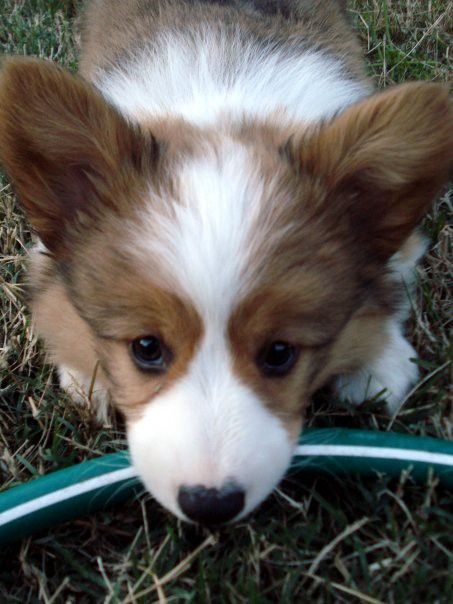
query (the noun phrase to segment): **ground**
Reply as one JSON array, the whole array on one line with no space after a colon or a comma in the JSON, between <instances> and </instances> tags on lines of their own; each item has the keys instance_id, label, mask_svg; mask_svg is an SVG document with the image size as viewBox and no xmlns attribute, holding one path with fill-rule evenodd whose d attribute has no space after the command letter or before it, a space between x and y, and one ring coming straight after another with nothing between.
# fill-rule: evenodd
<instances>
[{"instance_id":1,"label":"ground","mask_svg":"<svg viewBox=\"0 0 453 604\"><path fill-rule=\"evenodd\" d=\"M86 517L0 550L0 602L260 602L392 602L451 603L453 588L453 495L432 480L416 485L408 474L395 481L382 476L344 479L302 475L287 481L249 518L233 527L213 532L184 526L145 495L126 505ZM24 295L24 259L31 240L31 232L5 178L0 183L0 491L43 474L126 446L121 419L114 417L109 425L98 426L89 409L72 404L58 388L56 376L31 330ZM415 312L407 331L420 355L421 380L391 427L398 432L453 439L453 412L449 389L450 380L448 323L451 235L447 220L452 208L448 191L441 196L423 226L432 243L420 270L420 282L414 301ZM369 68L379 87L416 79L446 81L449 73L449 29L453 16L453 3L445 0L354 0L349 3L350 18L360 35ZM0 0L0 52L48 57L76 69L72 22L77 2L50 0ZM370 401L358 410L335 406L331 396L324 394L311 406L308 421L313 426L343 426L386 430L390 426L381 404Z\"/></svg>"}]
</instances>

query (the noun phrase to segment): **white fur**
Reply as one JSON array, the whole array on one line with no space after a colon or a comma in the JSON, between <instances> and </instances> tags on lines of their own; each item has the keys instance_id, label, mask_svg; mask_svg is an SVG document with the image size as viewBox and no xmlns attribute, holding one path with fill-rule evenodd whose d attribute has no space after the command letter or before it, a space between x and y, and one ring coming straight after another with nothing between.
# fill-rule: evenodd
<instances>
[{"instance_id":1,"label":"white fur","mask_svg":"<svg viewBox=\"0 0 453 604\"><path fill-rule=\"evenodd\" d=\"M403 287L405 294L399 309L395 316L400 323L404 322L408 317L410 312L411 306L413 306L412 297L417 277L416 266L420 259L426 251L428 244L428 239L417 232L414 232L397 253L393 255L389 262L388 267L393 275L398 287Z\"/></svg>"},{"instance_id":2,"label":"white fur","mask_svg":"<svg viewBox=\"0 0 453 604\"><path fill-rule=\"evenodd\" d=\"M416 364L410 360L417 357L415 350L403 336L400 324L394 320L389 320L387 327L388 340L386 346L374 360L353 374L340 376L336 381L336 390L341 398L355 404L359 404L368 399L372 399L380 395L385 398L389 412L394 414L410 388L416 381L418 377L418 369Z\"/></svg>"},{"instance_id":3,"label":"white fur","mask_svg":"<svg viewBox=\"0 0 453 604\"><path fill-rule=\"evenodd\" d=\"M148 489L161 503L180 517L185 518L177 503L179 487L201 485L218 488L233 480L246 491L245 507L239 517L245 515L267 496L280 480L290 461L294 446L282 424L246 385L242 384L233 371L227 343L220 330L208 328L200 349L182 379L148 405L142 418L128 425L128 439L133 462Z\"/></svg>"},{"instance_id":4,"label":"white fur","mask_svg":"<svg viewBox=\"0 0 453 604\"><path fill-rule=\"evenodd\" d=\"M387 344L373 361L365 365L356 372L349 375L339 376L336 381L336 390L341 398L355 404L359 404L367 399L371 399L380 395L385 398L389 412L393 414L397 409L412 385L417 381L419 373L417 365L411 360L417 358L417 353L403 335L402 324L407 318L411 304L411 298L416 276L415 266L426 249L427 240L415 231L402 247L390 260L388 266L398 286L403 286L405 291L404 298L398 311L388 322L386 326L387 336Z\"/></svg>"},{"instance_id":5,"label":"white fur","mask_svg":"<svg viewBox=\"0 0 453 604\"><path fill-rule=\"evenodd\" d=\"M386 400L388 411L393 414L397 411L406 394L418 378L418 366L410 359L416 359L418 355L403 335L402 323L407 319L411 305L411 298L416 278L416 265L427 248L427 239L415 231L407 240L398 252L391 257L387 266L398 287L404 287L404 296L399 309L388 322L386 326L387 344L373 361L365 365L353 374L339 376L334 384L340 398L356 405L380 395Z\"/></svg>"},{"instance_id":6,"label":"white fur","mask_svg":"<svg viewBox=\"0 0 453 604\"><path fill-rule=\"evenodd\" d=\"M220 156L211 152L186 164L182 169L179 179L182 203L175 205L175 214L165 226L160 221L161 256L165 264L166 271L207 320L216 315L222 322L226 321L243 283L247 282L246 270L251 244L247 239L252 233L261 206L260 202L263 194L262 185L254 175L254 169L246 152L240 145L226 141L220 150ZM223 330L225 325L218 325Z\"/></svg>"},{"instance_id":7,"label":"white fur","mask_svg":"<svg viewBox=\"0 0 453 604\"><path fill-rule=\"evenodd\" d=\"M252 288L259 272L259 265L254 259L264 261L274 242L282 236L275 226L279 205L271 213L262 207L265 195L272 196L272 180L265 183L258 173L252 156L243 145L226 138L214 148L209 147L202 156L188 159L175 176L178 180L179 200L173 204L170 200L171 211L159 214L154 205L149 214L142 217L143 233L134 237L134 246L128 249L128 253L148 257L156 263L166 280L163 285L178 292L193 303L205 322L214 325L223 333L231 313L241 297ZM150 264L150 270L156 279L155 272ZM162 208L169 203L162 200Z\"/></svg>"},{"instance_id":8,"label":"white fur","mask_svg":"<svg viewBox=\"0 0 453 604\"><path fill-rule=\"evenodd\" d=\"M222 115L227 114L239 119L244 115L265 117L275 112L296 120L316 120L329 117L362 98L371 91L368 84L351 79L346 73L340 59L309 47L296 49L261 47L253 40L244 40L238 35L219 31L213 32L207 26L194 36L193 32L162 34L153 43L153 48L143 49L125 64L117 65L109 72L99 71L93 81L108 100L118 107L127 117L138 120L152 116L177 115L201 126L214 124Z\"/></svg>"}]
</instances>

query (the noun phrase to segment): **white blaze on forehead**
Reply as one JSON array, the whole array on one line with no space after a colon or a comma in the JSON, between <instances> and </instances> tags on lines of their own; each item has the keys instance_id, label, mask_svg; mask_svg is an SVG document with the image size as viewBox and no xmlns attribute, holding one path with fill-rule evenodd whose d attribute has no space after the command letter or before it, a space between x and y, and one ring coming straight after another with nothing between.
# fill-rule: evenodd
<instances>
[{"instance_id":1,"label":"white blaze on forehead","mask_svg":"<svg viewBox=\"0 0 453 604\"><path fill-rule=\"evenodd\" d=\"M208 149L204 155L188 159L176 176L179 200L172 203L170 213L156 215L154 209L149 222L153 232L146 237L146 246L152 253L170 287L192 302L205 320L226 321L244 290L251 286L256 268L252 263L258 247L263 255L271 242L269 235L269 226L262 218L263 184L247 148L228 139L218 147Z\"/></svg>"}]
</instances>

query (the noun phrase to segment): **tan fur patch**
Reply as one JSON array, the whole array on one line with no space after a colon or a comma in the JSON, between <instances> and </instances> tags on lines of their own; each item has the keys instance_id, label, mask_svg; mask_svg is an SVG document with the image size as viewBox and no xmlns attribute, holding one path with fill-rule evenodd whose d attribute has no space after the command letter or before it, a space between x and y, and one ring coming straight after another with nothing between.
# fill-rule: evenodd
<instances>
[{"instance_id":1,"label":"tan fur patch","mask_svg":"<svg viewBox=\"0 0 453 604\"><path fill-rule=\"evenodd\" d=\"M153 398L167 389L180 377L185 374L187 368L195 353L202 337L203 330L200 318L190 304L182 301L173 295L158 289L149 289L149 293L140 293L135 286L133 292L134 302L139 310L141 319L145 322L147 317L148 326L142 333L136 332L132 337L117 339L101 339L97 341L97 348L102 359L102 366L107 368L109 378L113 385L114 400L118 407L124 414L127 420L136 419L142 411L142 407L150 402ZM133 361L129 345L132 339L147 335L157 336L170 353L167 370L163 373L139 370Z\"/></svg>"},{"instance_id":2,"label":"tan fur patch","mask_svg":"<svg viewBox=\"0 0 453 604\"><path fill-rule=\"evenodd\" d=\"M229 332L235 369L240 378L250 386L283 422L291 436L297 436L305 409L313 393L328 382L333 376L351 372L380 354L387 342L385 323L389 318L385 308L372 308L366 305L349 317L344 315L345 308L333 298L328 302L314 296L312 302L319 305L314 320L300 312L305 306L307 296L298 299L296 289L282 309L281 295L269 292L258 304L251 300L239 308L232 319ZM295 367L287 375L278 377L266 377L260 373L256 360L264 344L273 341L285 341L297 347L299 354ZM324 281L326 290L348 287L348 283L340 279L335 283ZM292 316L291 302L300 310ZM320 274L320 286L324 278ZM301 278L300 285L305 281Z\"/></svg>"},{"instance_id":3,"label":"tan fur patch","mask_svg":"<svg viewBox=\"0 0 453 604\"><path fill-rule=\"evenodd\" d=\"M81 311L89 314L93 329L81 317L74 307L63 284L55 274L52 260L35 251L31 266L33 299L32 306L36 329L46 342L53 360L76 370L88 377L92 375L98 362L101 366L96 377L99 384L110 392L115 403L128 419L136 418L141 413L141 407L183 375L195 352L203 332L201 320L189 303L144 281L142 275L110 273L102 284L106 300L121 305L121 311L107 316L98 317L95 310ZM133 361L130 346L132 339L152 335L160 338L171 354L166 373L140 370ZM119 300L114 298L118 287L123 289ZM92 301L91 306L101 303L99 299ZM83 296L78 304L86 304Z\"/></svg>"},{"instance_id":4,"label":"tan fur patch","mask_svg":"<svg viewBox=\"0 0 453 604\"><path fill-rule=\"evenodd\" d=\"M88 326L80 317L71 303L61 282L55 275L51 260L44 254L34 251L32 255L29 268L30 274L30 285L32 296L32 307L35 329L48 345L48 349L52 362L63 364L76 369L89 378L95 373L98 357L95 350L95 340ZM103 387L107 388L107 381L101 369L97 371L96 377Z\"/></svg>"}]
</instances>

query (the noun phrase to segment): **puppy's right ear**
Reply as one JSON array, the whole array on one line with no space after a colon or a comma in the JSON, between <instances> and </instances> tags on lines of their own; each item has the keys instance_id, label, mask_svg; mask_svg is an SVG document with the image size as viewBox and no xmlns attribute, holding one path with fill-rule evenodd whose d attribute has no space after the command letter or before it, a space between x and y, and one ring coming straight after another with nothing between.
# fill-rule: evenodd
<instances>
[{"instance_id":1,"label":"puppy's right ear","mask_svg":"<svg viewBox=\"0 0 453 604\"><path fill-rule=\"evenodd\" d=\"M139 170L145 165L152 165L151 156L156 152L154 141L135 130L113 109L89 83L48 61L25 58L13 58L2 61L0 72L0 161L13 183L17 193L39 235L49 250L55 253L62 253L65 245L65 234L70 225L80 222L84 215L97 212L100 206L107 204L115 211L115 187L130 176L130 172Z\"/></svg>"}]
</instances>

